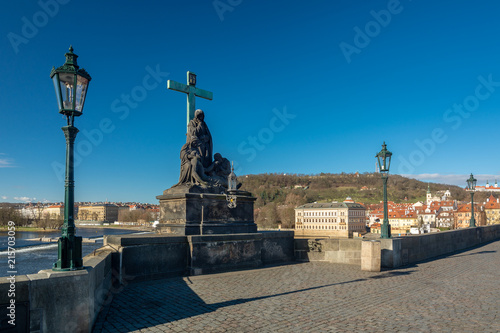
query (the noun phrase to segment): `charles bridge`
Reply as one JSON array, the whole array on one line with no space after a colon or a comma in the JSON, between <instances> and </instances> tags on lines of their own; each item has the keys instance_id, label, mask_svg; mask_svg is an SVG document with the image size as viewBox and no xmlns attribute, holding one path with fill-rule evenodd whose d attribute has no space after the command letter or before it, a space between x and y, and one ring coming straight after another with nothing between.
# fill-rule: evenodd
<instances>
[{"instance_id":1,"label":"charles bridge","mask_svg":"<svg viewBox=\"0 0 500 333\"><path fill-rule=\"evenodd\" d=\"M152 236L107 236L104 247L83 259L84 269L66 272L44 270L36 274L16 276L16 318L19 332L301 332L332 332L355 331L386 332L500 332L500 289L498 285L500 269L500 225L495 225L383 240L376 242L351 239L337 240L293 239L293 232L276 232L232 235ZM365 244L380 244L372 259L378 258L378 270L363 270L363 249ZM9 278L0 278L0 304L8 303Z\"/></svg>"},{"instance_id":2,"label":"charles bridge","mask_svg":"<svg viewBox=\"0 0 500 333\"><path fill-rule=\"evenodd\" d=\"M315 332L500 332L500 289L498 279L500 275L500 240L465 251L401 268L374 273L361 271L358 266L323 262L309 262L216 274L163 279L129 284L100 314L92 332Z\"/></svg>"}]
</instances>

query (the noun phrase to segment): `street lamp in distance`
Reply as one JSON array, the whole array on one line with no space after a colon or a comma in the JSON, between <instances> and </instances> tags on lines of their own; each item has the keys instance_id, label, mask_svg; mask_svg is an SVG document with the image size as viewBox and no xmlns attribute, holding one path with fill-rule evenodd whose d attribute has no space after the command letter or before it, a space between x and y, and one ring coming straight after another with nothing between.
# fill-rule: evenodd
<instances>
[{"instance_id":1,"label":"street lamp in distance","mask_svg":"<svg viewBox=\"0 0 500 333\"><path fill-rule=\"evenodd\" d=\"M473 198L476 186L477 180L477 178L476 180L471 172L470 178L466 180L467 184L467 191L469 191L471 195L471 216L470 223L469 227L476 227L474 215L474 205Z\"/></svg>"},{"instance_id":2,"label":"street lamp in distance","mask_svg":"<svg viewBox=\"0 0 500 333\"><path fill-rule=\"evenodd\" d=\"M382 150L375 156L377 159L379 168L383 182L384 210L384 217L383 222L381 228L381 238L386 239L391 237L391 231L389 222L388 218L387 197L387 186L388 176L392 155L391 151L388 151L385 141L382 146Z\"/></svg>"}]
</instances>

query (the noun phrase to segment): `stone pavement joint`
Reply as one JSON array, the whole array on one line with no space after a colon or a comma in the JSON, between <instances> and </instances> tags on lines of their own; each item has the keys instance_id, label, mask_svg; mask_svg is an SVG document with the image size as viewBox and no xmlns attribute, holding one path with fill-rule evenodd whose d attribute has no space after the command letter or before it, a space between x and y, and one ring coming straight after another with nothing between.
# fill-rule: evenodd
<instances>
[{"instance_id":1,"label":"stone pavement joint","mask_svg":"<svg viewBox=\"0 0 500 333\"><path fill-rule=\"evenodd\" d=\"M324 262L311 262L226 273L157 280L130 284L119 294L115 295L111 304L99 314L93 332L328 332L500 332L500 240L464 252L411 266L377 273L360 271L358 266L335 264Z\"/></svg>"}]
</instances>

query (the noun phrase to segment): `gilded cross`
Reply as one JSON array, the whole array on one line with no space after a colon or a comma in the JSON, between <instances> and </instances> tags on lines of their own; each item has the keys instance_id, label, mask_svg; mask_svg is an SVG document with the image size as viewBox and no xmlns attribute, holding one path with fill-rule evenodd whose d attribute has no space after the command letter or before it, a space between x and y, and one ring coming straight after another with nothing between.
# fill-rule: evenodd
<instances>
[{"instance_id":1,"label":"gilded cross","mask_svg":"<svg viewBox=\"0 0 500 333\"><path fill-rule=\"evenodd\" d=\"M196 87L196 74L188 71L187 74L187 85L171 80L167 80L167 88L173 90L185 93L187 94L187 126L194 117L195 109L195 97L201 97L209 100L213 100L213 93Z\"/></svg>"}]
</instances>

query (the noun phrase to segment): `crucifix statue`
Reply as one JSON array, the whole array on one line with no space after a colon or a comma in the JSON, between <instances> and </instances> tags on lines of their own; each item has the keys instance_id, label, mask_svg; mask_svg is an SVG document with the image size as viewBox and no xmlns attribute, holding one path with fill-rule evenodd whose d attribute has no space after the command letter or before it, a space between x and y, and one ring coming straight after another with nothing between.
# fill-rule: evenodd
<instances>
[{"instance_id":1,"label":"crucifix statue","mask_svg":"<svg viewBox=\"0 0 500 333\"><path fill-rule=\"evenodd\" d=\"M187 94L187 126L189 123L194 117L195 111L195 97L201 97L209 100L213 100L213 93L196 87L196 74L188 71L187 74L187 85L171 80L167 80L167 88L173 90L185 93Z\"/></svg>"}]
</instances>

